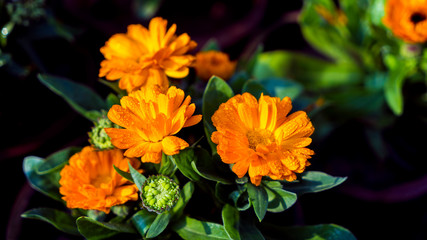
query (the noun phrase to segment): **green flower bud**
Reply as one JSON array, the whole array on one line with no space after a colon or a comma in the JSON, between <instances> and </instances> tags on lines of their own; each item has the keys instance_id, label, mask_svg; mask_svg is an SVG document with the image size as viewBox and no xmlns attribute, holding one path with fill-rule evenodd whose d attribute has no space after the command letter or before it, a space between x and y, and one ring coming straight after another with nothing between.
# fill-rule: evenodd
<instances>
[{"instance_id":1,"label":"green flower bud","mask_svg":"<svg viewBox=\"0 0 427 240\"><path fill-rule=\"evenodd\" d=\"M180 192L179 185L171 179L166 176L162 175L152 175L145 181L142 187L141 197L143 206L148 210L153 212L160 213L168 210L173 207L179 198Z\"/></svg>"},{"instance_id":2,"label":"green flower bud","mask_svg":"<svg viewBox=\"0 0 427 240\"><path fill-rule=\"evenodd\" d=\"M118 128L118 126L110 121L104 114L102 117L98 119L95 123L94 121L94 126L91 131L91 132L88 133L89 137L89 142L96 148L100 150L112 149L114 147L111 142L110 138L105 131L104 128Z\"/></svg>"}]
</instances>

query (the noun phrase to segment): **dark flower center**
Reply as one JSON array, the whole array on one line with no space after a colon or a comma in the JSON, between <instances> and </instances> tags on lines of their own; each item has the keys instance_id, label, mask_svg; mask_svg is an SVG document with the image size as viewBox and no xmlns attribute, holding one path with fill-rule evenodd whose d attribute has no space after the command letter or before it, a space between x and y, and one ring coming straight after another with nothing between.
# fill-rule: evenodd
<instances>
[{"instance_id":1,"label":"dark flower center","mask_svg":"<svg viewBox=\"0 0 427 240\"><path fill-rule=\"evenodd\" d=\"M426 20L426 16L424 14L420 13L416 13L412 14L410 19L412 23L413 22L415 24L416 24L425 20Z\"/></svg>"}]
</instances>

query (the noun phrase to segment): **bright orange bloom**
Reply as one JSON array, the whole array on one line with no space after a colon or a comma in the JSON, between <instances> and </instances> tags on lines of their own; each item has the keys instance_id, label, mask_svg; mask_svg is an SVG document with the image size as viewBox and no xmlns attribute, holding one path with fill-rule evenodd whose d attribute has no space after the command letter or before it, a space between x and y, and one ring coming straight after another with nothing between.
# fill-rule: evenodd
<instances>
[{"instance_id":1,"label":"bright orange bloom","mask_svg":"<svg viewBox=\"0 0 427 240\"><path fill-rule=\"evenodd\" d=\"M202 79L207 80L213 75L220 77L225 80L228 80L233 74L235 70L237 62L235 61L230 61L229 56L225 53L217 51L211 50L213 51L198 52L196 55L196 61L194 65L195 70L197 75Z\"/></svg>"},{"instance_id":2,"label":"bright orange bloom","mask_svg":"<svg viewBox=\"0 0 427 240\"><path fill-rule=\"evenodd\" d=\"M427 41L427 0L388 0L385 7L385 15L383 19L383 23L392 30L393 34L409 43L422 43Z\"/></svg>"},{"instance_id":3,"label":"bright orange bloom","mask_svg":"<svg viewBox=\"0 0 427 240\"><path fill-rule=\"evenodd\" d=\"M305 112L299 111L287 116L292 107L290 98L286 97L282 100L276 97L261 95L259 101L248 92L241 95L236 95L221 105L211 118L217 131L212 134L211 140L217 144L217 151L224 163L233 164L232 170L240 179L248 172L252 183L258 186L263 176L268 176L274 180L278 179L292 181L296 179L295 173L302 173L310 164L307 160L315 153L306 147L312 142L310 136L315 130Z\"/></svg>"},{"instance_id":4,"label":"bright orange bloom","mask_svg":"<svg viewBox=\"0 0 427 240\"><path fill-rule=\"evenodd\" d=\"M129 96L124 96L121 100L121 105L115 105L108 111L108 116L111 121L126 129L108 128L104 129L111 138L112 144L118 148L127 149L124 156L133 157L141 157L141 162L147 162L160 163L163 151L167 155L173 155L179 153L179 151L189 146L186 141L173 135L177 134L182 128L192 126L201 121L201 115L192 115L195 111L195 105L190 103L192 98L188 96L184 99L185 96L182 90L172 86L164 93L157 88L148 88L130 93Z\"/></svg>"},{"instance_id":5,"label":"bright orange bloom","mask_svg":"<svg viewBox=\"0 0 427 240\"><path fill-rule=\"evenodd\" d=\"M187 76L189 72L189 67L196 58L191 55L183 55L198 45L185 33L178 36L175 35L176 25L174 24L166 31L168 21L158 17L151 19L148 29L139 24L129 25L126 34L116 34L112 36L100 50L106 59L101 62L101 68L99 72L99 77L106 77L106 79L112 81L120 79L119 83L119 87L130 92L144 86L157 85L166 88L170 85L167 76L174 78L183 78Z\"/></svg>"},{"instance_id":6,"label":"bright orange bloom","mask_svg":"<svg viewBox=\"0 0 427 240\"><path fill-rule=\"evenodd\" d=\"M140 162L135 159L124 158L122 150L117 149L100 151L90 146L83 148L81 152L75 154L70 158L69 163L61 170L60 174L61 178L59 182L61 186L59 190L63 196L62 198L66 203L68 208L76 208L97 210L109 213L112 206L123 204L130 200L135 201L138 199L138 191L137 186L119 175L113 167L113 165L124 171L129 171L128 162L130 160L131 165L136 168L140 166Z\"/></svg>"}]
</instances>

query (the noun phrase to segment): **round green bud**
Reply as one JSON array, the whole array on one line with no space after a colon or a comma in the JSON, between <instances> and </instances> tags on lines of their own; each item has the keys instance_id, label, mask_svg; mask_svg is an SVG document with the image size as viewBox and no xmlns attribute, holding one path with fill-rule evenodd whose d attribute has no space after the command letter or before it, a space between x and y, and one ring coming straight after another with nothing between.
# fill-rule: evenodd
<instances>
[{"instance_id":1,"label":"round green bud","mask_svg":"<svg viewBox=\"0 0 427 240\"><path fill-rule=\"evenodd\" d=\"M89 137L89 142L96 148L100 150L102 150L113 149L114 147L111 142L111 139L107 134L104 129L105 128L118 128L118 126L110 121L104 114L102 117L98 118L96 122L94 122L94 126L91 131L91 132L88 133Z\"/></svg>"},{"instance_id":2,"label":"round green bud","mask_svg":"<svg viewBox=\"0 0 427 240\"><path fill-rule=\"evenodd\" d=\"M179 185L174 181L168 177L163 175L152 175L145 181L142 187L141 197L143 206L148 210L153 212L160 213L168 210L173 207L179 198L180 192Z\"/></svg>"}]
</instances>

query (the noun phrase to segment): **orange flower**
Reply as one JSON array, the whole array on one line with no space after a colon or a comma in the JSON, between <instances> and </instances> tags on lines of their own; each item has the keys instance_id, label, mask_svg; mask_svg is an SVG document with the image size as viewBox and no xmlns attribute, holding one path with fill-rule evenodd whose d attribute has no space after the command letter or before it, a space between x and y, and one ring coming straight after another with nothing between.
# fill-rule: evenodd
<instances>
[{"instance_id":1,"label":"orange flower","mask_svg":"<svg viewBox=\"0 0 427 240\"><path fill-rule=\"evenodd\" d=\"M190 103L192 98L188 96L184 99L184 91L173 86L164 93L157 88L148 88L130 93L129 96L124 96L121 100L121 105L115 105L108 111L108 116L111 121L126 129L108 128L104 129L111 138L112 144L118 148L127 149L124 156L133 157L141 157L141 162L147 162L160 163L163 152L168 155L173 155L179 153L179 151L189 146L187 142L180 138L173 136L183 128L195 125L201 120L201 115L192 116L195 111L195 105Z\"/></svg>"},{"instance_id":2,"label":"orange flower","mask_svg":"<svg viewBox=\"0 0 427 240\"><path fill-rule=\"evenodd\" d=\"M175 35L176 27L174 23L166 32L167 21L159 17L151 19L148 29L138 24L133 25L129 25L126 34L116 34L112 36L100 50L106 59L101 62L101 68L99 72L99 77L106 77L107 80L113 81L119 79L119 87L130 92L144 86L155 85L168 88L169 84L167 76L174 78L183 78L187 76L189 72L189 67L196 57L190 55L184 55L188 51L196 47L197 44L185 33L178 36Z\"/></svg>"},{"instance_id":3,"label":"orange flower","mask_svg":"<svg viewBox=\"0 0 427 240\"><path fill-rule=\"evenodd\" d=\"M292 107L290 97L282 99L261 95L259 101L248 92L241 95L236 95L221 105L211 118L217 131L212 134L211 140L217 144L217 151L224 163L233 164L232 170L240 179L248 172L252 183L258 186L263 176L268 176L273 179L284 179L291 182L296 179L295 173L302 173L310 164L307 160L315 153L306 147L311 143L310 135L315 131L305 112L299 111L287 116Z\"/></svg>"},{"instance_id":4,"label":"orange flower","mask_svg":"<svg viewBox=\"0 0 427 240\"><path fill-rule=\"evenodd\" d=\"M127 180L118 174L113 167L113 165L124 171L128 171L128 160L135 167L139 167L139 162L135 159L130 159L124 158L122 151L118 149L99 151L90 146L83 148L81 152L74 154L70 159L68 164L61 170L60 174L61 178L59 182L61 186L59 190L63 196L62 198L66 203L68 208L77 208L98 210L106 213L110 213L110 207L122 204L130 200L134 201L138 199L138 190L136 185Z\"/></svg>"},{"instance_id":5,"label":"orange flower","mask_svg":"<svg viewBox=\"0 0 427 240\"><path fill-rule=\"evenodd\" d=\"M393 34L409 43L422 43L427 41L427 0L388 0L385 7L385 15L383 19L383 23L392 30Z\"/></svg>"},{"instance_id":6,"label":"orange flower","mask_svg":"<svg viewBox=\"0 0 427 240\"><path fill-rule=\"evenodd\" d=\"M197 75L202 79L207 80L213 75L218 76L227 81L233 74L235 70L237 61L230 61L228 55L222 52L211 50L212 51L198 52L196 55L196 61L194 65L195 70Z\"/></svg>"}]
</instances>

